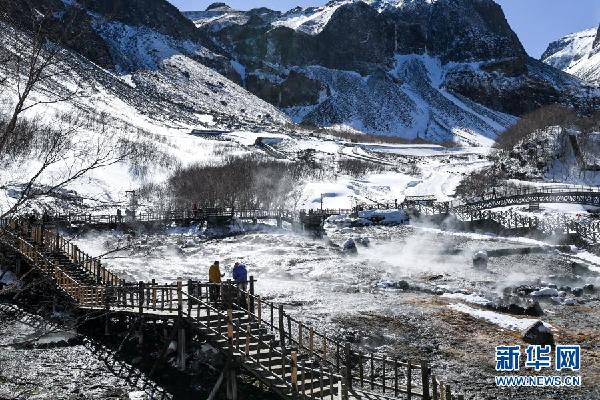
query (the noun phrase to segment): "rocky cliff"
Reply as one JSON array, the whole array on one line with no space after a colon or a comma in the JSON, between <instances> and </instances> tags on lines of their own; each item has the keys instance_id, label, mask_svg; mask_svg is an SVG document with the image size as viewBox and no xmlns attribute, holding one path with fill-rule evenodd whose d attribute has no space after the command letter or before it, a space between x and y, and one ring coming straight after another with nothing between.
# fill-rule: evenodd
<instances>
[{"instance_id":1,"label":"rocky cliff","mask_svg":"<svg viewBox=\"0 0 600 400\"><path fill-rule=\"evenodd\" d=\"M542 56L542 61L556 68L564 71L592 84L600 85L600 26L597 28L593 28L568 35L550 44Z\"/></svg>"},{"instance_id":2,"label":"rocky cliff","mask_svg":"<svg viewBox=\"0 0 600 400\"><path fill-rule=\"evenodd\" d=\"M245 12L234 10L220 2L201 12L186 13L208 40L207 47L229 58L237 68L239 82L258 96L283 109L297 122L340 127L365 132L439 141L450 140L472 143L483 143L491 140L518 116L547 104L563 103L587 112L597 107L599 93L572 77L529 57L507 21L500 6L491 0L341 0L328 2L324 7L298 8L283 13L261 8Z\"/></svg>"}]
</instances>

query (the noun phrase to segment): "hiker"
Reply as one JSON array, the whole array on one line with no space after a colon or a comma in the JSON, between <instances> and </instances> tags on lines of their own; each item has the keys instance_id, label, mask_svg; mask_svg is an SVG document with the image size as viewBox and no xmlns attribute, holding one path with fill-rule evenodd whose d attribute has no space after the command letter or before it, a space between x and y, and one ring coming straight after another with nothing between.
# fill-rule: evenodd
<instances>
[{"instance_id":1,"label":"hiker","mask_svg":"<svg viewBox=\"0 0 600 400\"><path fill-rule=\"evenodd\" d=\"M193 203L192 208L192 210L193 218L197 218L198 216L198 207L197 203Z\"/></svg>"},{"instance_id":2,"label":"hiker","mask_svg":"<svg viewBox=\"0 0 600 400\"><path fill-rule=\"evenodd\" d=\"M243 263L237 262L234 265L232 272L232 277L237 289L238 305L244 308L248 307L247 306L246 296L245 294L247 287L247 271L246 267Z\"/></svg>"},{"instance_id":3,"label":"hiker","mask_svg":"<svg viewBox=\"0 0 600 400\"><path fill-rule=\"evenodd\" d=\"M232 277L238 289L241 290L246 291L247 285L247 268L243 263L237 262L234 265L232 272Z\"/></svg>"},{"instance_id":4,"label":"hiker","mask_svg":"<svg viewBox=\"0 0 600 400\"><path fill-rule=\"evenodd\" d=\"M493 191L493 197L495 200L496 196L496 190L494 186Z\"/></svg>"},{"instance_id":5,"label":"hiker","mask_svg":"<svg viewBox=\"0 0 600 400\"><path fill-rule=\"evenodd\" d=\"M215 261L209 268L209 283L211 283L210 288L210 300L213 302L217 302L219 298L220 294L220 290L221 278L225 275L220 273L219 261Z\"/></svg>"},{"instance_id":6,"label":"hiker","mask_svg":"<svg viewBox=\"0 0 600 400\"><path fill-rule=\"evenodd\" d=\"M122 213L121 209L117 209L117 223L122 223Z\"/></svg>"}]
</instances>

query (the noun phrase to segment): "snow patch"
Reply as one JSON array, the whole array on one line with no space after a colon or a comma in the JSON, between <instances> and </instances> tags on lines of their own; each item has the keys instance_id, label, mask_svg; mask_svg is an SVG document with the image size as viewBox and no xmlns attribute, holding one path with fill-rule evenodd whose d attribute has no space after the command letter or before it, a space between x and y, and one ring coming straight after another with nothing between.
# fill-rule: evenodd
<instances>
[{"instance_id":1,"label":"snow patch","mask_svg":"<svg viewBox=\"0 0 600 400\"><path fill-rule=\"evenodd\" d=\"M537 319L523 318L519 318L512 316L502 314L492 311L476 309L463 304L451 304L449 306L452 310L467 314L476 318L482 319L505 329L520 331L524 331L538 321Z\"/></svg>"}]
</instances>

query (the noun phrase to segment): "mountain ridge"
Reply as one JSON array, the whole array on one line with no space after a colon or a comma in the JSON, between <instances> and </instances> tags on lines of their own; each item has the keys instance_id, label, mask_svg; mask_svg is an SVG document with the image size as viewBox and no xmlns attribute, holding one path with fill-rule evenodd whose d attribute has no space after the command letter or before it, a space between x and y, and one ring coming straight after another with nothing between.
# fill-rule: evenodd
<instances>
[{"instance_id":1,"label":"mountain ridge","mask_svg":"<svg viewBox=\"0 0 600 400\"><path fill-rule=\"evenodd\" d=\"M367 133L374 133L438 141L459 140L464 132L471 132L485 142L512 124L516 117L548 104L563 103L587 113L598 107L600 94L577 79L529 57L507 21L500 6L490 0L337 0L320 7L296 8L284 13L263 8L241 12L222 5L204 11L184 13L209 40L207 46L240 67L239 82L251 92L286 111L296 122L345 128ZM426 69L430 57L439 61L441 81L434 85L420 70ZM398 57L412 58L413 63L422 64L399 77L393 73ZM503 122L498 126L483 118L473 122L472 115L495 115L494 120ZM303 88L292 95L290 88ZM380 111L385 114L378 118L375 114ZM367 92L365 85L373 89Z\"/></svg>"},{"instance_id":2,"label":"mountain ridge","mask_svg":"<svg viewBox=\"0 0 600 400\"><path fill-rule=\"evenodd\" d=\"M541 57L542 61L558 69L562 70L587 82L600 86L600 25L596 28L592 28L567 35L551 43Z\"/></svg>"},{"instance_id":3,"label":"mountain ridge","mask_svg":"<svg viewBox=\"0 0 600 400\"><path fill-rule=\"evenodd\" d=\"M234 107L231 100L212 101L217 114L230 113L237 120L259 122L268 115L273 121L273 129L292 120L299 124L439 142L453 141L473 145L489 144L521 115L544 105L558 103L570 105L586 113L599 107L600 91L586 86L579 80L529 57L497 4L491 0L337 0L320 7L297 8L284 13L263 8L246 11L233 10L224 3L214 3L205 11L181 13L165 0L41 0L37 2L6 0L0 12L17 26L26 27L28 19L38 11L50 16L57 32L66 24L69 34L55 39L98 65L114 72L126 82L149 88L159 97L163 96L154 81L158 75L180 89L168 91L173 101L179 101L184 93L186 109L194 109L194 103L202 104L202 113L211 112L212 86L207 78L210 68L240 87L231 91L242 95L244 104L256 103L256 107ZM180 80L191 72L203 75L203 90L193 93L192 79ZM189 67L189 71L177 72L174 64ZM219 80L219 85L231 86Z\"/></svg>"}]
</instances>

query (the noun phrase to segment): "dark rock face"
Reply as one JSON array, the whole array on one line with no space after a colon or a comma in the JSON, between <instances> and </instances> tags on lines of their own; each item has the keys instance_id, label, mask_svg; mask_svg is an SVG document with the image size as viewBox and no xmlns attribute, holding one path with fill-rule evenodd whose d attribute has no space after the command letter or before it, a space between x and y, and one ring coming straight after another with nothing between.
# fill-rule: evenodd
<instances>
[{"instance_id":1,"label":"dark rock face","mask_svg":"<svg viewBox=\"0 0 600 400\"><path fill-rule=\"evenodd\" d=\"M47 17L43 27L50 40L60 43L64 46L78 52L104 68L110 68L114 67L108 46L100 36L93 30L90 19L85 10L74 6L68 6L59 0L39 0L34 3L18 0L5 0L0 5L0 18L22 30L33 30L33 16L40 12Z\"/></svg>"},{"instance_id":2,"label":"dark rock face","mask_svg":"<svg viewBox=\"0 0 600 400\"><path fill-rule=\"evenodd\" d=\"M397 13L398 18L405 23L416 22L426 33L426 50L441 57L444 62L498 59L517 57L525 57L526 53L518 38L509 25L500 6L490 0L439 0L431 4L421 1L414 2L414 6L401 8Z\"/></svg>"},{"instance_id":3,"label":"dark rock face","mask_svg":"<svg viewBox=\"0 0 600 400\"><path fill-rule=\"evenodd\" d=\"M593 49L596 49L600 47L600 25L599 25L595 39L593 45Z\"/></svg>"},{"instance_id":4,"label":"dark rock face","mask_svg":"<svg viewBox=\"0 0 600 400\"><path fill-rule=\"evenodd\" d=\"M440 56L445 61L465 61L527 56L524 49L505 19L500 7L490 0L441 0L435 3L417 2L416 7L392 9L381 12L363 2L348 3L338 7L320 33L312 35L282 27L271 29L270 21L279 13L262 9L249 11L250 21L244 25L227 26L215 32L210 24L202 28L205 33L217 38L243 60L261 55L262 60L289 65L320 65L330 68L345 70L368 71L388 62L394 54L422 54L426 52ZM274 49L266 55L266 45Z\"/></svg>"},{"instance_id":5,"label":"dark rock face","mask_svg":"<svg viewBox=\"0 0 600 400\"><path fill-rule=\"evenodd\" d=\"M180 13L178 9L165 0L81 0L73 4L59 0L39 0L33 1L7 0L0 3L0 18L23 30L31 30L34 16L45 15L44 27L48 32L49 39L75 51L104 68L133 71L151 66L144 64L144 60L153 58L155 62L160 61L160 55L164 48L170 46L172 53L185 53L185 48L181 43L199 43L202 35L191 21ZM227 74L232 72L228 70L229 60L219 56L209 57L197 56L198 59L213 68L217 68ZM132 28L138 28L149 35L156 32L165 36L160 39L169 44L155 44L150 40L128 31ZM136 53L136 49L146 47ZM124 25L110 24L116 22Z\"/></svg>"},{"instance_id":6,"label":"dark rock face","mask_svg":"<svg viewBox=\"0 0 600 400\"><path fill-rule=\"evenodd\" d=\"M146 26L159 32L177 39L199 39L199 34L193 23L182 15L176 7L164 0L80 0L79 3L89 10L100 14L108 20L115 20L129 25L138 26Z\"/></svg>"},{"instance_id":7,"label":"dark rock face","mask_svg":"<svg viewBox=\"0 0 600 400\"><path fill-rule=\"evenodd\" d=\"M200 24L200 29L211 49L244 65L248 75L245 88L275 105L285 108L302 107L319 104L314 110L294 118L299 121L320 125L345 124L353 109L389 107L390 101L382 100L379 106L358 98L355 106L351 96L359 97L361 90L357 82L349 84L347 77L335 76L333 71L356 72L366 79L371 86L382 88L388 85L392 98L398 103L399 126L414 124L409 110L415 107L409 98L402 99L394 85L405 83L421 86L431 78L425 72L416 78L409 73L402 76L390 76L397 55L413 55L435 58L444 66L448 63L478 63L478 67L455 68L444 74L440 88L456 94L496 111L519 116L548 104L563 103L588 111L599 105L595 97L580 93L581 83L528 57L522 45L508 23L500 6L491 0L438 0L434 2L413 0L397 3L346 1L330 2L325 8L295 9L284 14L264 9L246 12L247 22L227 23L205 21ZM363 126L376 126L387 132L394 132L394 123L389 127L358 111ZM291 29L285 21L300 16L312 24ZM433 126L453 126L437 117L430 122ZM440 97L428 90L424 100L429 102ZM333 72L314 73L314 67L323 67ZM324 100L317 97L318 93L328 93ZM320 14L324 10L332 14L324 17ZM265 73L278 79L264 79ZM330 98L330 93L338 93L337 99ZM232 16L242 12L230 10ZM217 10L228 14L220 5ZM294 93L301 87L301 94Z\"/></svg>"},{"instance_id":8,"label":"dark rock face","mask_svg":"<svg viewBox=\"0 0 600 400\"><path fill-rule=\"evenodd\" d=\"M245 83L246 89L250 91L262 99L280 107L305 106L317 104L322 91L328 90L320 81L308 78L304 75L292 70L285 80L277 84L254 75L249 76Z\"/></svg>"},{"instance_id":9,"label":"dark rock face","mask_svg":"<svg viewBox=\"0 0 600 400\"><path fill-rule=\"evenodd\" d=\"M114 67L114 63L109 48L101 36L93 30L91 21L88 15L78 7L68 7L60 20L56 19L53 22L54 38L65 46L77 52L101 66L109 69Z\"/></svg>"},{"instance_id":10,"label":"dark rock face","mask_svg":"<svg viewBox=\"0 0 600 400\"><path fill-rule=\"evenodd\" d=\"M220 2L216 2L211 4L206 8L206 11L216 11L232 9L225 3Z\"/></svg>"}]
</instances>

